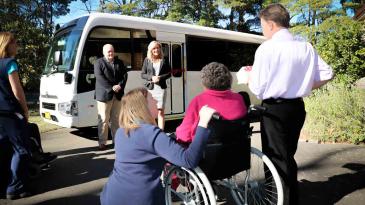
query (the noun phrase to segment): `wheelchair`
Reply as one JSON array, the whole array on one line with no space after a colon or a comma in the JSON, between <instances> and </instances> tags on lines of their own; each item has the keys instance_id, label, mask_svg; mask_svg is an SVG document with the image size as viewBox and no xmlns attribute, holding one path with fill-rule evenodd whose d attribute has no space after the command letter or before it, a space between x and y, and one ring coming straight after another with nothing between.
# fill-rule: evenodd
<instances>
[{"instance_id":1,"label":"wheelchair","mask_svg":"<svg viewBox=\"0 0 365 205\"><path fill-rule=\"evenodd\" d=\"M249 107L249 113L245 119L233 120L212 119L210 123L212 134L209 139L203 158L198 167L194 169L189 169L173 165L169 166L166 170L162 180L165 187L165 200L167 205L172 204L199 205L197 204L211 205L215 205L217 201L215 189L221 187L229 191L235 203L239 205L243 204L247 205L260 204L275 204L279 205L283 204L283 195L282 182L276 169L270 159L258 149L251 146L252 127L250 127L250 121L265 112L263 107L255 105Z\"/></svg>"}]
</instances>

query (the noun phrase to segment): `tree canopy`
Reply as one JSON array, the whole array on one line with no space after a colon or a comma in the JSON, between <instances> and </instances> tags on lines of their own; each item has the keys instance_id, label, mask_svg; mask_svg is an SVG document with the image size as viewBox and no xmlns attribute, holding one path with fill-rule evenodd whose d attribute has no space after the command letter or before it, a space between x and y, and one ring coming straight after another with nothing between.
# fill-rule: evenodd
<instances>
[{"instance_id":1,"label":"tree canopy","mask_svg":"<svg viewBox=\"0 0 365 205\"><path fill-rule=\"evenodd\" d=\"M19 46L17 58L20 66L20 74L25 90L38 90L40 76L45 63L48 45L54 29L54 17L66 15L69 11L69 5L72 0L28 0L24 1L16 0L11 1L5 0L0 0L0 31L9 31L13 32L18 40L18 44Z\"/></svg>"},{"instance_id":2,"label":"tree canopy","mask_svg":"<svg viewBox=\"0 0 365 205\"><path fill-rule=\"evenodd\" d=\"M346 16L334 16L326 19L318 28L318 34L317 36L318 42L316 46L319 52L325 61L329 63L340 78L344 78L343 80L351 83L356 80L365 76L365 45L363 37L365 30L364 23L355 21Z\"/></svg>"},{"instance_id":3,"label":"tree canopy","mask_svg":"<svg viewBox=\"0 0 365 205\"><path fill-rule=\"evenodd\" d=\"M313 44L326 61L335 69L336 73L347 75L354 80L365 76L364 65L364 23L357 22L349 17L359 5L364 4L364 0L324 0L320 1L306 0L293 1L289 0L152 0L99 0L100 4L98 11L103 12L146 17L200 25L238 31L255 33L260 32L260 22L257 16L259 11L269 3L281 3L289 9L292 19L291 31L302 36ZM7 31L12 31L16 34L20 47L17 58L20 64L22 81L26 89L37 90L39 85L39 80L45 61L50 40L55 29L54 18L68 14L70 11L69 7L71 2L77 0L28 0L24 1L16 0L11 1L5 0L0 0L0 30ZM91 12L91 0L80 0L84 3L86 11Z\"/></svg>"},{"instance_id":4,"label":"tree canopy","mask_svg":"<svg viewBox=\"0 0 365 205\"><path fill-rule=\"evenodd\" d=\"M107 1L101 1L102 4L100 10L104 12L117 13L127 15L141 16L186 23L196 24L204 26L214 27L240 31L250 32L252 26L258 26L257 13L262 7L263 0L156 0L152 1L148 0L111 1L105 0ZM225 24L221 22L226 22L226 26Z\"/></svg>"}]
</instances>

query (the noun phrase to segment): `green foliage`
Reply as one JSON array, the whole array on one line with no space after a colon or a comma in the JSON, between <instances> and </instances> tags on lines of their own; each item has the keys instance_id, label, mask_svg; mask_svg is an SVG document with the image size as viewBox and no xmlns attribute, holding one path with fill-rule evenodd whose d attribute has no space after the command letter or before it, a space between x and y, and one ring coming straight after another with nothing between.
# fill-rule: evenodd
<instances>
[{"instance_id":1,"label":"green foliage","mask_svg":"<svg viewBox=\"0 0 365 205\"><path fill-rule=\"evenodd\" d=\"M54 27L52 19L56 16L67 14L69 11L68 6L70 2L75 0L63 0L41 1L36 0L22 1L8 1L2 0L0 3L0 30L13 32L16 36L19 46L17 58L20 66L20 70L19 74L25 90L39 90L39 80L44 66L47 53L48 43L52 35Z\"/></svg>"},{"instance_id":2,"label":"green foliage","mask_svg":"<svg viewBox=\"0 0 365 205\"><path fill-rule=\"evenodd\" d=\"M249 31L254 26L258 26L258 18L256 17L258 12L261 8L262 0L207 0L203 1L197 0L157 0L153 1L145 0L131 0L127 1L109 1L103 6L104 12L117 13L128 15L141 16L152 18L163 19L178 22L188 23L211 27L221 27L220 23L224 21L228 20L227 29L242 31ZM220 8L230 10L230 14L227 16L223 14Z\"/></svg>"},{"instance_id":3,"label":"green foliage","mask_svg":"<svg viewBox=\"0 0 365 205\"><path fill-rule=\"evenodd\" d=\"M327 19L319 26L319 33L317 37L318 41L316 47L322 58L332 66L336 74L341 75L347 75L349 79L346 81L351 83L360 78L365 76L365 44L362 38L365 30L364 23L358 22L348 17L342 16L334 16Z\"/></svg>"},{"instance_id":4,"label":"green foliage","mask_svg":"<svg viewBox=\"0 0 365 205\"><path fill-rule=\"evenodd\" d=\"M128 1L116 1L105 3L104 8L105 6L104 12L117 13L127 15L140 16L159 19L163 19L178 22L188 23L195 24L212 27L218 27L218 21L222 18L222 14L219 10L214 0L199 1L197 0L157 0L153 1L145 0L132 0Z\"/></svg>"},{"instance_id":5,"label":"green foliage","mask_svg":"<svg viewBox=\"0 0 365 205\"><path fill-rule=\"evenodd\" d=\"M317 26L321 24L324 20L334 15L339 15L337 14L345 15L345 12L341 8L337 8L333 6L334 0L311 1L305 0L292 1L290 0L281 0L277 1L273 0L265 1L265 5L272 3L281 3L287 8L290 13L292 26L291 31L294 33L299 34L305 38L313 44L316 44L316 40L315 36L318 30Z\"/></svg>"},{"instance_id":6,"label":"green foliage","mask_svg":"<svg viewBox=\"0 0 365 205\"><path fill-rule=\"evenodd\" d=\"M325 88L317 90L309 97L305 99L307 115L305 124L303 129L304 133L308 134L311 138L316 139L322 142L348 142L356 144L365 142L365 90L361 90L357 88L351 87L338 81L328 84Z\"/></svg>"},{"instance_id":7,"label":"green foliage","mask_svg":"<svg viewBox=\"0 0 365 205\"><path fill-rule=\"evenodd\" d=\"M215 0L216 4L225 9L230 10L229 15L225 17L229 20L227 24L227 29L232 30L246 32L251 32L259 28L260 22L258 16L259 11L262 9L263 0Z\"/></svg>"},{"instance_id":8,"label":"green foliage","mask_svg":"<svg viewBox=\"0 0 365 205\"><path fill-rule=\"evenodd\" d=\"M287 7L290 12L293 24L291 30L293 33L298 34L306 39L314 45L323 59L332 67L336 74L340 76L345 82L350 84L360 78L365 76L365 45L364 38L365 24L362 22L358 22L347 16L346 10L355 8L359 6L362 1L350 0L330 0L316 1L300 0L296 1L286 0L269 0L264 3L281 3Z\"/></svg>"},{"instance_id":9,"label":"green foliage","mask_svg":"<svg viewBox=\"0 0 365 205\"><path fill-rule=\"evenodd\" d=\"M356 12L355 11L356 9L361 7L365 2L364 0L340 0L340 4L341 4L344 11Z\"/></svg>"},{"instance_id":10,"label":"green foliage","mask_svg":"<svg viewBox=\"0 0 365 205\"><path fill-rule=\"evenodd\" d=\"M360 91L351 86L354 81L365 76L365 62L364 23L356 21L347 16L347 11L357 7L364 2L353 0L330 0L316 1L300 0L296 1L286 0L267 0L264 4L275 3L282 3L290 12L292 20L292 26L291 31L302 36L314 45L320 55L333 69L336 75L336 81L322 89L315 91L313 95L306 99L307 118L303 133L310 135L308 136L322 141L359 143L365 141L365 90Z\"/></svg>"}]
</instances>

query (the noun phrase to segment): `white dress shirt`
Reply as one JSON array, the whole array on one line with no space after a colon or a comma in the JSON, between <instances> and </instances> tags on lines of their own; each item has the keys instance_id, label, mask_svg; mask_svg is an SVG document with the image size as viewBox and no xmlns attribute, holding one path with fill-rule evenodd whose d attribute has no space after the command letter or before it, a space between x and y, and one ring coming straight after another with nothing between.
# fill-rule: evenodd
<instances>
[{"instance_id":1,"label":"white dress shirt","mask_svg":"<svg viewBox=\"0 0 365 205\"><path fill-rule=\"evenodd\" d=\"M256 51L254 63L250 75L249 88L259 99L280 98L284 98L289 99L307 96L311 93L314 82L318 82L328 80L332 78L333 74L331 67L322 60L310 43L294 39L293 35L286 29L282 29L275 33L270 40L265 41Z\"/></svg>"}]
</instances>

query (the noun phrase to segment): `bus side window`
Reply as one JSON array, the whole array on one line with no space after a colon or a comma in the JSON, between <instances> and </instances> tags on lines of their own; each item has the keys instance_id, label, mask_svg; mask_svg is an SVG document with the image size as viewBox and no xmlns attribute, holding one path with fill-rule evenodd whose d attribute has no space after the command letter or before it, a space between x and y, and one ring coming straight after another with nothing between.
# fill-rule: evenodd
<instances>
[{"instance_id":1,"label":"bus side window","mask_svg":"<svg viewBox=\"0 0 365 205\"><path fill-rule=\"evenodd\" d=\"M132 30L132 34L133 40L132 39L133 44L132 49L132 70L141 70L143 65L144 60L147 55L147 50L148 44L152 41L156 39L156 32L151 30Z\"/></svg>"},{"instance_id":2,"label":"bus side window","mask_svg":"<svg viewBox=\"0 0 365 205\"><path fill-rule=\"evenodd\" d=\"M172 47L172 60L171 64L172 68L172 76L175 77L181 77L183 72L182 55L182 49L181 45L177 44L173 44Z\"/></svg>"}]
</instances>

